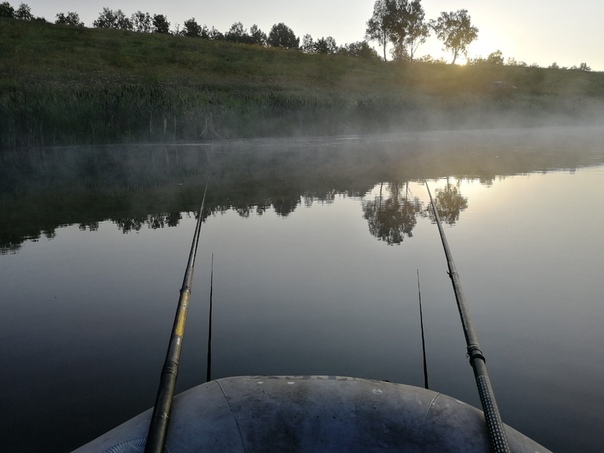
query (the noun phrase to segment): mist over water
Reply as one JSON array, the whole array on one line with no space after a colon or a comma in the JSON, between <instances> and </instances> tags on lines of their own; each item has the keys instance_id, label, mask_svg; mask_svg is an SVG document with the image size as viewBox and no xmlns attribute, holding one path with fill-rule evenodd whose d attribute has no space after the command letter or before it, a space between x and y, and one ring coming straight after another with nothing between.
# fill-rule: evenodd
<instances>
[{"instance_id":1,"label":"mist over water","mask_svg":"<svg viewBox=\"0 0 604 453\"><path fill-rule=\"evenodd\" d=\"M213 377L253 374L315 374L348 375L423 386L416 271L420 271L431 388L479 406L441 244L427 208L428 198L422 182L425 176L436 199L485 355L504 421L555 452L600 451L604 368L597 359L604 344L601 271L604 267L604 246L599 239L604 221L599 195L604 168L603 138L597 129L547 129L386 135L378 137L347 136L330 139L236 141L218 145L45 149L26 156L2 155L0 198L0 267L0 338L7 354L8 369L0 376L1 399L11 417L0 427L7 451L68 451L152 406L204 184L210 181L178 386L179 392L204 381L210 260L214 253Z\"/></svg>"}]
</instances>

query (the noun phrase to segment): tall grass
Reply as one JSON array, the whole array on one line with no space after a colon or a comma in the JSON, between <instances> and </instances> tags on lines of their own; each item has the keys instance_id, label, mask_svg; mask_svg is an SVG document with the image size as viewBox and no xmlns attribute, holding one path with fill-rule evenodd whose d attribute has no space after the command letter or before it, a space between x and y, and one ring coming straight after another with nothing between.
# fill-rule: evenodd
<instances>
[{"instance_id":1,"label":"tall grass","mask_svg":"<svg viewBox=\"0 0 604 453\"><path fill-rule=\"evenodd\" d=\"M0 19L0 42L4 43L0 57L0 148L9 148L56 145L145 142L177 142L239 137L314 135L371 132L421 128L488 127L507 124L519 126L541 124L551 114L556 114L559 121L580 121L592 118L604 96L604 74L574 71L481 64L467 67L422 63L392 63L333 55L307 55L299 52L198 39L121 31L90 29L5 19ZM515 86L514 90L493 90L492 83L498 79Z\"/></svg>"}]
</instances>

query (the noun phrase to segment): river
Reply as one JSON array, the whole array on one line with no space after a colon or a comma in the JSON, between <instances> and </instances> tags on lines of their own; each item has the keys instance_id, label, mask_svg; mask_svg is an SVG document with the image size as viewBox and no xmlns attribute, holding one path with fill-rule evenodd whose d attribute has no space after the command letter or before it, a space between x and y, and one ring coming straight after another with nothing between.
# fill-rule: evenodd
<instances>
[{"instance_id":1,"label":"river","mask_svg":"<svg viewBox=\"0 0 604 453\"><path fill-rule=\"evenodd\" d=\"M206 182L208 192L177 390L183 391L205 380L211 260L214 264L212 378L239 375L346 375L423 386L422 350L418 307L418 270L421 286L430 388L480 407L437 228L432 219L424 178L434 194L480 340L504 422L558 453L601 451L604 416L604 328L604 202L604 133L595 128L410 133L375 137L355 136L320 139L235 141L216 144L149 145L121 147L54 148L0 154L0 332L5 364L0 377L0 397L4 414L0 427L4 452L59 452L72 450L153 405L198 210Z\"/></svg>"}]
</instances>

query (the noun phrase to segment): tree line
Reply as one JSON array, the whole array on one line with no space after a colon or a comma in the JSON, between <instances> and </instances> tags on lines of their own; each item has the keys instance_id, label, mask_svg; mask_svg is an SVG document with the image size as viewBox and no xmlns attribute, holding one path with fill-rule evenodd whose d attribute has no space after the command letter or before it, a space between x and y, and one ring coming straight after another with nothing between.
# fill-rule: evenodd
<instances>
[{"instance_id":1,"label":"tree line","mask_svg":"<svg viewBox=\"0 0 604 453\"><path fill-rule=\"evenodd\" d=\"M418 48L433 34L441 41L445 50L451 53L453 65L462 54L470 64L504 64L502 53L498 49L485 58L468 59L468 46L477 39L479 30L473 25L466 9L450 12L441 12L437 18L427 20L420 0L375 0L372 17L366 23L365 40L339 46L331 35L316 40L309 34L303 35L302 40L284 23L274 24L267 35L255 23L248 31L241 22L235 22L224 34L212 26L200 25L193 16L181 25L176 24L175 29L170 28L171 24L165 15L138 11L128 16L120 9L115 10L105 7L93 23L93 27L126 30L143 33L158 33L178 36L299 50L306 53L327 54L338 54L375 59L380 58L376 50L367 41L376 41L383 50L383 60L387 60L386 50L388 45L393 45L390 54L394 61L411 61L415 59ZM41 17L34 17L28 4L22 3L15 9L6 1L0 4L0 17L29 20L47 21ZM84 27L77 12L56 13L55 24ZM590 71L590 67L585 63L569 68L559 66L555 62L548 68ZM508 65L528 66L511 58L507 61ZM425 56L420 59L426 62L436 62L431 56Z\"/></svg>"},{"instance_id":2,"label":"tree line","mask_svg":"<svg viewBox=\"0 0 604 453\"><path fill-rule=\"evenodd\" d=\"M464 9L454 12L442 12L437 19L426 20L424 10L420 0L376 0L372 16L367 23L366 37L379 43L383 49L383 57L386 61L386 48L389 42L393 45L392 56L394 60L413 60L418 48L433 32L443 44L446 50L452 52L453 60L453 65L461 54L467 57L468 46L478 37L478 28L472 25L468 11Z\"/></svg>"}]
</instances>

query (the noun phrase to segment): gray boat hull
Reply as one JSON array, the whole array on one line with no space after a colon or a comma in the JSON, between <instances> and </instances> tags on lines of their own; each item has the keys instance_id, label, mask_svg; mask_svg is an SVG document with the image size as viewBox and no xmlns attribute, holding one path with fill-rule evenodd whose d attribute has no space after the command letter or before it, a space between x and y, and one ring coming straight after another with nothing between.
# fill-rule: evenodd
<instances>
[{"instance_id":1,"label":"gray boat hull","mask_svg":"<svg viewBox=\"0 0 604 453\"><path fill-rule=\"evenodd\" d=\"M490 452L483 412L449 396L421 388L387 382L344 377L287 377L247 376L218 379L193 388L177 396L174 401L166 449L171 453L200 452L425 452ZM148 410L77 450L77 453L105 452L110 453L143 451L152 410ZM511 450L516 453L549 451L512 428L505 426Z\"/></svg>"}]
</instances>

